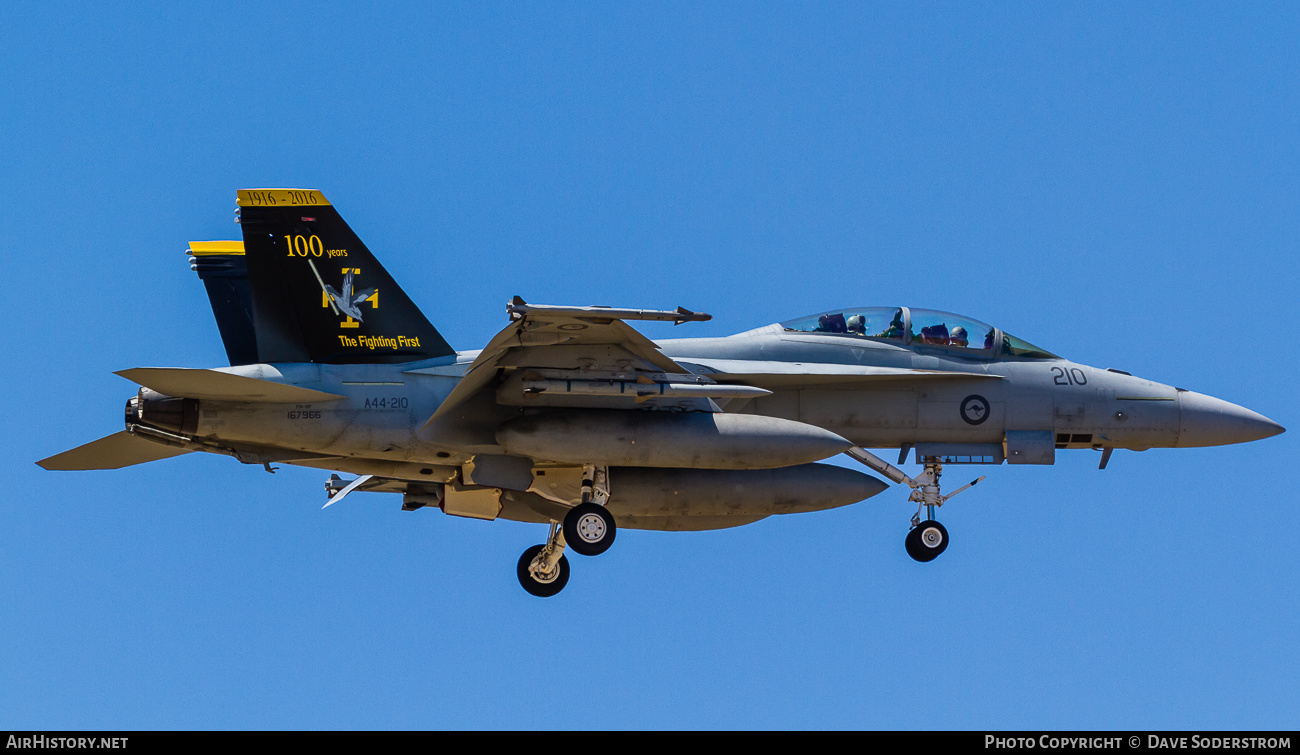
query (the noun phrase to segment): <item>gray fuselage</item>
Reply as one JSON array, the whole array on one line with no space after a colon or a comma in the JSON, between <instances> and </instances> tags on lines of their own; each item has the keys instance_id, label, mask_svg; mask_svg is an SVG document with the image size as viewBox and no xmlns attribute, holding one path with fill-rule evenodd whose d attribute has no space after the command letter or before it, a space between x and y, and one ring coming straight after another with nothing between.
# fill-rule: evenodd
<instances>
[{"instance_id":1,"label":"gray fuselage","mask_svg":"<svg viewBox=\"0 0 1300 755\"><path fill-rule=\"evenodd\" d=\"M754 414L800 422L829 430L864 448L895 448L910 444L968 444L972 456L986 447L1028 443L1029 463L1051 463L1051 447L1133 449L1218 445L1259 439L1282 431L1278 425L1250 410L1211 397L1125 374L1059 359L1004 357L975 358L920 344L905 345L836 334L789 332L774 325L729 337L660 341L664 355L716 381L746 383L748 373L762 374L772 395L718 402L723 412ZM281 460L360 473L381 467L393 475L406 465L458 466L478 454L504 453L494 436L502 422L547 408L531 408L522 399L513 406L485 398L468 403L435 439L422 426L450 393L477 351L436 360L396 365L250 365L221 371L302 386L345 396L341 401L295 405L204 401L196 434L225 442L286 451ZM923 377L890 374L856 377L844 368L892 368L964 375ZM628 401L615 398L587 404L592 408L633 408ZM295 452L318 455L323 459L292 461Z\"/></svg>"}]
</instances>

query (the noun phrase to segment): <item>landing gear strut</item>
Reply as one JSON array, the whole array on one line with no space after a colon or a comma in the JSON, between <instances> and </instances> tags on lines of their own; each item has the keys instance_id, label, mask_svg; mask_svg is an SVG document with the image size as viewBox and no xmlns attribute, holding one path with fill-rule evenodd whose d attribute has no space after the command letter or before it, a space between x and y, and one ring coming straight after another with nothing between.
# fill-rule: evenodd
<instances>
[{"instance_id":1,"label":"landing gear strut","mask_svg":"<svg viewBox=\"0 0 1300 755\"><path fill-rule=\"evenodd\" d=\"M911 520L911 529L905 539L905 547L909 556L920 562L930 562L945 550L950 541L946 528L934 519L935 511L948 500L983 480L983 476L947 495L941 493L939 480L942 473L942 465L938 456L924 456L924 471L914 479L892 465L863 449L855 447L845 453L897 483L906 484L913 489L908 500L919 505ZM921 520L922 508L926 511L926 520Z\"/></svg>"}]
</instances>

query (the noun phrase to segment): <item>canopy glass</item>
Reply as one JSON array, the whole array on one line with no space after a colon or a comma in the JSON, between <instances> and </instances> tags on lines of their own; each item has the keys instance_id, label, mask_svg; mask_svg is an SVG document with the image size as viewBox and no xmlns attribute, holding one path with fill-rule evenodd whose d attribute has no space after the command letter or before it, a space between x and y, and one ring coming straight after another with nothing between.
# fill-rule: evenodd
<instances>
[{"instance_id":1,"label":"canopy glass","mask_svg":"<svg viewBox=\"0 0 1300 755\"><path fill-rule=\"evenodd\" d=\"M818 333L884 340L906 345L936 348L986 357L1001 356L1025 358L1052 359L1059 357L985 323L949 312L901 307L855 307L828 311L780 323L787 332Z\"/></svg>"}]
</instances>

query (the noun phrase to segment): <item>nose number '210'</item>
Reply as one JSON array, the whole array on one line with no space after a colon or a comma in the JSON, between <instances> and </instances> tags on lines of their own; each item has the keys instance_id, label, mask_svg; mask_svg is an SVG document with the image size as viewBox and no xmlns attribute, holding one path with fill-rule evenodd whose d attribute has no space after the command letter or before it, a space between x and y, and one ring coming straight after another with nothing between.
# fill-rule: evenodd
<instances>
[{"instance_id":1,"label":"nose number '210'","mask_svg":"<svg viewBox=\"0 0 1300 755\"><path fill-rule=\"evenodd\" d=\"M1054 375L1054 384L1059 385L1086 385L1088 381L1085 373L1080 368L1072 368L1068 369L1060 367L1052 367L1051 370Z\"/></svg>"}]
</instances>

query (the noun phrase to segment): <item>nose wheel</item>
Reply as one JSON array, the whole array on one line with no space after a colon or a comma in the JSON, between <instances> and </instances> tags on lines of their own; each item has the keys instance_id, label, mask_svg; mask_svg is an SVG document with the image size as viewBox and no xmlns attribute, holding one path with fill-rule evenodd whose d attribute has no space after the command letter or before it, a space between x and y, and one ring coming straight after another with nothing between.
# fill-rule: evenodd
<instances>
[{"instance_id":1,"label":"nose wheel","mask_svg":"<svg viewBox=\"0 0 1300 755\"><path fill-rule=\"evenodd\" d=\"M928 562L939 556L948 547L949 537L946 529L940 522L933 520L927 520L920 523L909 531L905 539L905 547L909 556L919 562Z\"/></svg>"}]
</instances>

